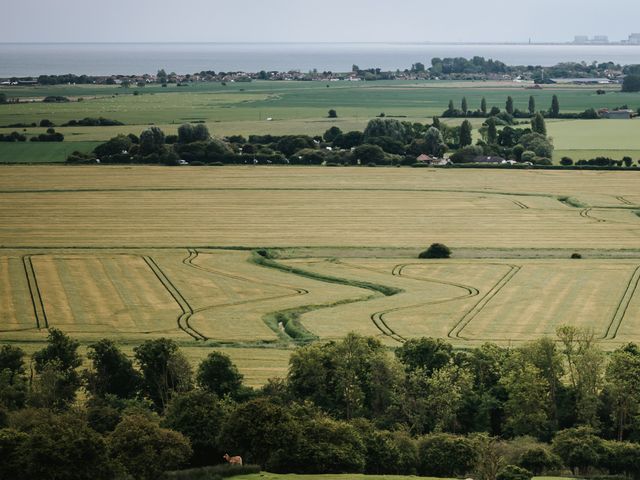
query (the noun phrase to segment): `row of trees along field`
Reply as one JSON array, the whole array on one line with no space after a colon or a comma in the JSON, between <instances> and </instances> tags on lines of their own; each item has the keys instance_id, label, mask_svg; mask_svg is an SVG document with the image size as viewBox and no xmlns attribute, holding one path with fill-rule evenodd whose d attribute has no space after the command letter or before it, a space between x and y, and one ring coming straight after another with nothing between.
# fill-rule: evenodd
<instances>
[{"instance_id":1,"label":"row of trees along field","mask_svg":"<svg viewBox=\"0 0 640 480\"><path fill-rule=\"evenodd\" d=\"M88 346L86 369L78 352L79 342L52 328L46 346L33 354L27 369L25 352L10 343L0 347L0 479L156 479L166 470L220 463L225 451L276 472L334 473L339 472L396 473L450 477L471 474L480 480L519 480L550 473L640 475L640 355L638 345L628 344L606 356L598 347L592 332L566 326L558 328L557 339L542 338L517 348L503 348L490 343L460 352L442 340L427 338L409 340L391 354L377 339L350 334L342 340L303 346L292 352L288 377L272 380L258 390L243 386L242 377L227 356L213 350L194 371L174 341L162 338L146 341L133 349L133 360L122 353L114 342L105 338Z\"/></svg>"},{"instance_id":2,"label":"row of trees along field","mask_svg":"<svg viewBox=\"0 0 640 480\"><path fill-rule=\"evenodd\" d=\"M460 126L450 127L435 117L430 124L405 122L390 118L375 118L370 121L364 131L343 132L339 127L331 127L321 136L294 135L276 136L270 135L232 136L222 139L212 138L205 124L186 124L179 127L177 135L166 135L157 126L144 130L141 135L119 135L100 145L90 154L75 152L68 158L68 163L92 163L99 159L101 163L125 163L176 164L182 159L196 165L258 163L266 164L339 165L412 165L421 153L440 157L450 150L459 150L472 145L472 126L467 120ZM523 128L505 128L499 132L497 127L505 125L505 121L496 116L489 117L480 131L482 137L473 148L461 156L455 156L451 160L461 163L470 161L477 155L498 155L521 161L523 152L534 152L526 159L548 164L554 147L546 136L544 117L535 115L530 126Z\"/></svg>"}]
</instances>

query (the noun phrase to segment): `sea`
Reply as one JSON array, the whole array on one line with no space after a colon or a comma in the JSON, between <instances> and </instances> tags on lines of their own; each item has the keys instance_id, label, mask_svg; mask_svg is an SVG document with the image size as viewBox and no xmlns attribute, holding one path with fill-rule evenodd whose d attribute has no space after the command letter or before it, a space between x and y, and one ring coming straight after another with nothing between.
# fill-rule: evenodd
<instances>
[{"instance_id":1,"label":"sea","mask_svg":"<svg viewBox=\"0 0 640 480\"><path fill-rule=\"evenodd\" d=\"M156 73L160 68L180 74L195 73L203 70L256 72L262 70L290 71L297 70L305 72L310 70L341 72L351 71L354 64L362 69L377 68L392 70L410 68L413 63L421 62L428 66L434 57L466 57L481 56L514 65L550 66L562 62L599 62L612 61L623 65L640 63L640 45L501 44L367 43L46 43L0 43L0 78L9 77L36 76L42 74L79 74L95 75Z\"/></svg>"}]
</instances>

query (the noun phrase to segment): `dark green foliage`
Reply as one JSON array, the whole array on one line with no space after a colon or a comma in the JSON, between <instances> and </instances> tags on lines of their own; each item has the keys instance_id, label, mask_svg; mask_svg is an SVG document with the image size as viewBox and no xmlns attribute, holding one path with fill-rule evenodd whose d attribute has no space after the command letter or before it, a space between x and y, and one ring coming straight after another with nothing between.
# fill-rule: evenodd
<instances>
[{"instance_id":1,"label":"dark green foliage","mask_svg":"<svg viewBox=\"0 0 640 480\"><path fill-rule=\"evenodd\" d=\"M551 107L549 112L551 117L552 118L556 118L559 116L560 110L559 101L557 95L553 95Z\"/></svg>"},{"instance_id":2,"label":"dark green foliage","mask_svg":"<svg viewBox=\"0 0 640 480\"><path fill-rule=\"evenodd\" d=\"M355 161L359 161L363 164L373 163L378 164L385 164L385 154L383 150L380 146L376 145L367 144L363 144L355 148L353 153L353 157Z\"/></svg>"},{"instance_id":3,"label":"dark green foliage","mask_svg":"<svg viewBox=\"0 0 640 480\"><path fill-rule=\"evenodd\" d=\"M553 452L559 456L567 467L571 468L574 473L579 474L592 467L598 466L602 459L605 452L603 440L596 436L594 430L589 427L582 426L575 428L563 430L557 433L552 443Z\"/></svg>"},{"instance_id":4,"label":"dark green foliage","mask_svg":"<svg viewBox=\"0 0 640 480\"><path fill-rule=\"evenodd\" d=\"M365 447L361 438L354 427L345 422L339 421L323 416L317 416L300 421L300 431L296 442L274 452L271 456L268 463L268 470L276 472L314 473L318 474L343 473L353 473L363 471L365 466Z\"/></svg>"},{"instance_id":5,"label":"dark green foliage","mask_svg":"<svg viewBox=\"0 0 640 480\"><path fill-rule=\"evenodd\" d=\"M35 370L38 375L35 387L32 391L31 401L36 405L45 406L51 408L62 408L73 401L77 390L80 386L80 377L76 369L81 365L81 358L77 351L80 344L56 328L50 328L47 340L47 346L33 355Z\"/></svg>"},{"instance_id":6,"label":"dark green foliage","mask_svg":"<svg viewBox=\"0 0 640 480\"><path fill-rule=\"evenodd\" d=\"M622 92L640 92L640 74L630 74L625 77L623 81L622 88Z\"/></svg>"},{"instance_id":7,"label":"dark green foliage","mask_svg":"<svg viewBox=\"0 0 640 480\"><path fill-rule=\"evenodd\" d=\"M383 346L378 340L349 333L341 342L334 342L324 345L312 345L298 349L290 358L289 383L291 390L297 398L312 401L318 406L340 418L350 419L361 416L374 417L383 413L391 403L397 380L396 369L386 356Z\"/></svg>"},{"instance_id":8,"label":"dark green foliage","mask_svg":"<svg viewBox=\"0 0 640 480\"><path fill-rule=\"evenodd\" d=\"M336 118L338 117L337 113L335 109L330 109L328 112L328 118Z\"/></svg>"},{"instance_id":9,"label":"dark green foliage","mask_svg":"<svg viewBox=\"0 0 640 480\"><path fill-rule=\"evenodd\" d=\"M62 96L48 96L43 99L44 104L45 103L65 103L70 102L69 98Z\"/></svg>"},{"instance_id":10,"label":"dark green foliage","mask_svg":"<svg viewBox=\"0 0 640 480\"><path fill-rule=\"evenodd\" d=\"M491 117L486 121L487 129L487 143L491 145L496 143L498 137L495 117Z\"/></svg>"},{"instance_id":11,"label":"dark green foliage","mask_svg":"<svg viewBox=\"0 0 640 480\"><path fill-rule=\"evenodd\" d=\"M108 447L111 457L123 466L129 475L138 480L155 480L168 470L174 470L185 464L191 456L192 452L188 439L181 434L171 430L160 428L157 423L142 416L132 415L134 416L125 417L107 439Z\"/></svg>"},{"instance_id":12,"label":"dark green foliage","mask_svg":"<svg viewBox=\"0 0 640 480\"><path fill-rule=\"evenodd\" d=\"M505 109L506 111L509 115L513 115L514 113L514 102L512 97L510 96L508 96L506 103Z\"/></svg>"},{"instance_id":13,"label":"dark green foliage","mask_svg":"<svg viewBox=\"0 0 640 480\"><path fill-rule=\"evenodd\" d=\"M541 113L537 113L531 120L531 128L534 133L542 135L542 136L546 136L547 132L546 125L544 117Z\"/></svg>"},{"instance_id":14,"label":"dark green foliage","mask_svg":"<svg viewBox=\"0 0 640 480\"><path fill-rule=\"evenodd\" d=\"M522 467L514 465L507 465L497 474L496 480L531 480L533 476L533 473Z\"/></svg>"},{"instance_id":15,"label":"dark green foliage","mask_svg":"<svg viewBox=\"0 0 640 480\"><path fill-rule=\"evenodd\" d=\"M288 156L292 155L298 151L307 148L316 148L312 138L308 136L303 135L301 136L287 136L283 137L277 142L276 149L284 154Z\"/></svg>"},{"instance_id":16,"label":"dark green foliage","mask_svg":"<svg viewBox=\"0 0 640 480\"><path fill-rule=\"evenodd\" d=\"M332 143L338 137L343 134L342 130L338 127L334 126L325 131L323 138L326 142Z\"/></svg>"},{"instance_id":17,"label":"dark green foliage","mask_svg":"<svg viewBox=\"0 0 640 480\"><path fill-rule=\"evenodd\" d=\"M544 446L534 446L521 453L517 462L518 466L523 468L535 475L540 475L549 472L554 472L560 470L562 467L562 461L556 454L552 453L546 445Z\"/></svg>"},{"instance_id":18,"label":"dark green foliage","mask_svg":"<svg viewBox=\"0 0 640 480\"><path fill-rule=\"evenodd\" d=\"M461 125L460 130L460 147L464 147L472 144L472 127L471 123L466 119Z\"/></svg>"},{"instance_id":19,"label":"dark green foliage","mask_svg":"<svg viewBox=\"0 0 640 480\"><path fill-rule=\"evenodd\" d=\"M139 373L134 369L132 361L123 354L112 340L103 339L89 346L88 358L93 362L93 369L89 370L86 375L88 388L93 394L102 397L110 394L122 398L132 398L137 392L140 386L141 380Z\"/></svg>"},{"instance_id":20,"label":"dark green foliage","mask_svg":"<svg viewBox=\"0 0 640 480\"><path fill-rule=\"evenodd\" d=\"M461 103L461 111L465 114L466 114L468 110L468 106L466 97L463 97Z\"/></svg>"},{"instance_id":21,"label":"dark green foliage","mask_svg":"<svg viewBox=\"0 0 640 480\"><path fill-rule=\"evenodd\" d=\"M6 104L8 99L7 95L4 93L0 93L0 104Z\"/></svg>"},{"instance_id":22,"label":"dark green foliage","mask_svg":"<svg viewBox=\"0 0 640 480\"><path fill-rule=\"evenodd\" d=\"M605 468L612 474L622 474L635 479L640 478L640 444L628 442L610 441L604 441L604 451L600 466Z\"/></svg>"},{"instance_id":23,"label":"dark green foliage","mask_svg":"<svg viewBox=\"0 0 640 480\"><path fill-rule=\"evenodd\" d=\"M468 146L458 150L448 158L454 163L467 163L471 162L478 156L483 154L482 147L478 146Z\"/></svg>"},{"instance_id":24,"label":"dark green foliage","mask_svg":"<svg viewBox=\"0 0 640 480\"><path fill-rule=\"evenodd\" d=\"M181 355L175 342L165 338L160 338L153 340L149 340L134 348L134 353L142 374L143 382L143 389L146 394L154 403L157 409L161 411L165 409L174 393L187 389L191 382L191 374L180 368L183 364Z\"/></svg>"},{"instance_id":25,"label":"dark green foliage","mask_svg":"<svg viewBox=\"0 0 640 480\"><path fill-rule=\"evenodd\" d=\"M11 480L20 478L24 478L28 465L24 454L27 442L29 438L27 434L10 428L1 428L0 433L0 480Z\"/></svg>"},{"instance_id":26,"label":"dark green foliage","mask_svg":"<svg viewBox=\"0 0 640 480\"><path fill-rule=\"evenodd\" d=\"M110 480L116 477L117 468L109 458L105 442L102 436L90 428L80 419L76 416L68 414L63 416L55 416L34 425L26 431L27 437L22 445L21 450L26 467L17 478L81 480L91 479L102 480Z\"/></svg>"},{"instance_id":27,"label":"dark green foliage","mask_svg":"<svg viewBox=\"0 0 640 480\"><path fill-rule=\"evenodd\" d=\"M80 120L71 120L61 126L65 126L119 126L124 125L124 123L116 120L109 119L102 117L95 118L91 117L86 117Z\"/></svg>"},{"instance_id":28,"label":"dark green foliage","mask_svg":"<svg viewBox=\"0 0 640 480\"><path fill-rule=\"evenodd\" d=\"M365 463L365 474L415 475L418 462L417 442L406 432L399 431L393 432L376 429L370 421L358 420L353 422L355 427L357 428L366 448Z\"/></svg>"},{"instance_id":29,"label":"dark green foliage","mask_svg":"<svg viewBox=\"0 0 640 480\"><path fill-rule=\"evenodd\" d=\"M448 477L463 476L472 470L476 461L476 453L470 440L464 437L448 434L440 433L425 436L419 439L418 444L419 465L418 470L418 475L441 477Z\"/></svg>"},{"instance_id":30,"label":"dark green foliage","mask_svg":"<svg viewBox=\"0 0 640 480\"><path fill-rule=\"evenodd\" d=\"M538 156L548 158L552 157L554 148L550 142L543 134L535 133L528 133L519 138L519 143L528 151L533 151Z\"/></svg>"},{"instance_id":31,"label":"dark green foliage","mask_svg":"<svg viewBox=\"0 0 640 480\"><path fill-rule=\"evenodd\" d=\"M265 399L256 399L239 405L233 409L227 417L220 435L221 440L220 447L232 455L241 455L245 462L254 463L264 466L276 451L288 448L297 443L300 433L300 426L299 419L293 417L289 409Z\"/></svg>"},{"instance_id":32,"label":"dark green foliage","mask_svg":"<svg viewBox=\"0 0 640 480\"><path fill-rule=\"evenodd\" d=\"M534 115L536 110L535 101L534 95L529 97L528 107L528 111L530 115Z\"/></svg>"},{"instance_id":33,"label":"dark green foliage","mask_svg":"<svg viewBox=\"0 0 640 480\"><path fill-rule=\"evenodd\" d=\"M426 375L430 376L433 371L441 368L448 364L452 358L453 354L453 349L452 345L440 339L429 338L421 337L423 338L410 339L403 343L395 352L397 358L410 372L419 368L423 370Z\"/></svg>"},{"instance_id":34,"label":"dark green foliage","mask_svg":"<svg viewBox=\"0 0 640 480\"><path fill-rule=\"evenodd\" d=\"M193 451L192 465L205 465L219 463L224 453L218 444L218 438L224 419L224 412L216 395L206 392L197 390L175 396L170 403L163 421L163 426L181 433L190 440Z\"/></svg>"},{"instance_id":35,"label":"dark green foliage","mask_svg":"<svg viewBox=\"0 0 640 480\"><path fill-rule=\"evenodd\" d=\"M22 142L26 141L26 136L16 131L14 131L9 134L0 134L0 142Z\"/></svg>"},{"instance_id":36,"label":"dark green foliage","mask_svg":"<svg viewBox=\"0 0 640 480\"><path fill-rule=\"evenodd\" d=\"M482 100L481 98L480 111L484 114L488 113L487 112L487 105L486 100L483 96Z\"/></svg>"},{"instance_id":37,"label":"dark green foliage","mask_svg":"<svg viewBox=\"0 0 640 480\"><path fill-rule=\"evenodd\" d=\"M209 140L211 136L207 127L205 124L196 124L195 126L189 123L181 125L178 129L178 142L183 144L195 142L205 142Z\"/></svg>"},{"instance_id":38,"label":"dark green foliage","mask_svg":"<svg viewBox=\"0 0 640 480\"><path fill-rule=\"evenodd\" d=\"M445 152L447 147L444 141L442 133L439 129L434 127L430 127L427 131L425 136L425 140L424 147L427 154L432 155L437 157L441 157Z\"/></svg>"},{"instance_id":39,"label":"dark green foliage","mask_svg":"<svg viewBox=\"0 0 640 480\"><path fill-rule=\"evenodd\" d=\"M407 139L407 132L405 126L399 121L395 119L387 119L377 118L369 121L364 131L364 137L366 141L374 137L389 137L394 140L404 143Z\"/></svg>"},{"instance_id":40,"label":"dark green foliage","mask_svg":"<svg viewBox=\"0 0 640 480\"><path fill-rule=\"evenodd\" d=\"M94 153L101 159L107 156L121 154L130 150L133 144L130 137L121 134L117 136L112 138L108 141L104 143L99 145L94 149Z\"/></svg>"},{"instance_id":41,"label":"dark green foliage","mask_svg":"<svg viewBox=\"0 0 640 480\"><path fill-rule=\"evenodd\" d=\"M423 259L445 258L449 258L451 254L451 250L446 245L439 243L432 243L428 249L424 251L419 254L418 258Z\"/></svg>"},{"instance_id":42,"label":"dark green foliage","mask_svg":"<svg viewBox=\"0 0 640 480\"><path fill-rule=\"evenodd\" d=\"M165 140L165 136L160 128L153 126L143 131L140 135L140 153L143 155L147 155L159 152L164 146Z\"/></svg>"},{"instance_id":43,"label":"dark green foliage","mask_svg":"<svg viewBox=\"0 0 640 480\"><path fill-rule=\"evenodd\" d=\"M562 157L561 161L560 159L560 164L564 166L570 166L574 164L573 159L572 159L569 157Z\"/></svg>"},{"instance_id":44,"label":"dark green foliage","mask_svg":"<svg viewBox=\"0 0 640 480\"><path fill-rule=\"evenodd\" d=\"M581 259L582 257L583 256L579 253L572 253L571 255L571 259Z\"/></svg>"},{"instance_id":45,"label":"dark green foliage","mask_svg":"<svg viewBox=\"0 0 640 480\"><path fill-rule=\"evenodd\" d=\"M200 387L221 397L225 395L235 396L241 388L243 376L239 373L236 367L228 356L220 352L213 351L199 365L197 373L197 382Z\"/></svg>"}]
</instances>

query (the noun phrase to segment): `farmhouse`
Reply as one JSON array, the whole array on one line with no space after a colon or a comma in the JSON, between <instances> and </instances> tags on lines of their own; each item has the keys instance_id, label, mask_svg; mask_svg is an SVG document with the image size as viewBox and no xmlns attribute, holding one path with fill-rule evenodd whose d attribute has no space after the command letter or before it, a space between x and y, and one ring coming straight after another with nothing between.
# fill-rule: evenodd
<instances>
[{"instance_id":1,"label":"farmhouse","mask_svg":"<svg viewBox=\"0 0 640 480\"><path fill-rule=\"evenodd\" d=\"M630 119L635 116L635 112L629 109L613 110L605 109L598 111L602 118L609 119Z\"/></svg>"},{"instance_id":2,"label":"farmhouse","mask_svg":"<svg viewBox=\"0 0 640 480\"><path fill-rule=\"evenodd\" d=\"M433 166L442 166L450 164L450 160L442 158L433 157L425 154L422 154L416 158L416 163L428 165Z\"/></svg>"}]
</instances>

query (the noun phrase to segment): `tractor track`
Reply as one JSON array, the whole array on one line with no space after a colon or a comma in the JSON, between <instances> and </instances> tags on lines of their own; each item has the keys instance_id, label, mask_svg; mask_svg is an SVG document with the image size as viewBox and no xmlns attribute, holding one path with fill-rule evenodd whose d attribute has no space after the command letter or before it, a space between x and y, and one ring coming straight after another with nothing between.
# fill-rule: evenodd
<instances>
[{"instance_id":1,"label":"tractor track","mask_svg":"<svg viewBox=\"0 0 640 480\"><path fill-rule=\"evenodd\" d=\"M522 202L516 200L512 200L513 203L517 206L522 209L529 209L530 207Z\"/></svg>"},{"instance_id":2,"label":"tractor track","mask_svg":"<svg viewBox=\"0 0 640 480\"><path fill-rule=\"evenodd\" d=\"M626 205L634 206L637 205L627 199L623 196L616 196L615 198L622 203Z\"/></svg>"},{"instance_id":3,"label":"tractor track","mask_svg":"<svg viewBox=\"0 0 640 480\"><path fill-rule=\"evenodd\" d=\"M476 304L466 313L461 318L448 333L449 338L463 339L468 340L460 335L462 331L500 291L520 270L523 267L516 265L508 265L509 270Z\"/></svg>"},{"instance_id":4,"label":"tractor track","mask_svg":"<svg viewBox=\"0 0 640 480\"><path fill-rule=\"evenodd\" d=\"M209 339L191 326L189 321L194 312L193 308L153 259L152 257L145 255L142 257L154 274L178 304L182 311L182 314L178 316L177 323L179 328L196 340L205 340Z\"/></svg>"},{"instance_id":5,"label":"tractor track","mask_svg":"<svg viewBox=\"0 0 640 480\"><path fill-rule=\"evenodd\" d=\"M378 329L386 336L400 343L404 343L407 339L393 329L385 319L386 315L403 310L430 305L435 305L468 298L479 295L479 291L475 287L436 279L421 277L416 277L403 274L403 270L407 267L413 265L425 265L421 263L411 263L407 264L399 264L394 266L391 273L392 275L430 283L442 284L459 288L465 290L466 294L425 302L382 310L371 314L370 319ZM376 272L377 273L387 273L389 272L367 267L354 265L340 262L353 268L357 268Z\"/></svg>"},{"instance_id":6,"label":"tractor track","mask_svg":"<svg viewBox=\"0 0 640 480\"><path fill-rule=\"evenodd\" d=\"M580 216L599 223L604 223L607 221L606 220L596 217L592 216L591 214L592 208L586 208L580 211Z\"/></svg>"},{"instance_id":7,"label":"tractor track","mask_svg":"<svg viewBox=\"0 0 640 480\"><path fill-rule=\"evenodd\" d=\"M625 291L607 328L604 335L600 338L604 340L611 340L616 338L619 329L626 315L629 306L636 292L640 283L640 266L637 266L631 276L627 284Z\"/></svg>"},{"instance_id":8,"label":"tractor track","mask_svg":"<svg viewBox=\"0 0 640 480\"><path fill-rule=\"evenodd\" d=\"M31 301L34 311L36 326L38 329L49 328L49 324L40 290L32 261L32 255L22 255L22 260L28 285Z\"/></svg>"}]
</instances>

